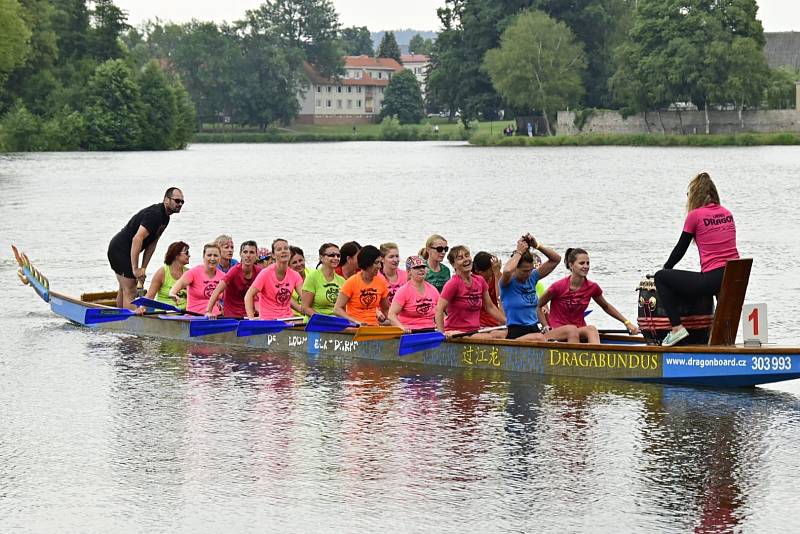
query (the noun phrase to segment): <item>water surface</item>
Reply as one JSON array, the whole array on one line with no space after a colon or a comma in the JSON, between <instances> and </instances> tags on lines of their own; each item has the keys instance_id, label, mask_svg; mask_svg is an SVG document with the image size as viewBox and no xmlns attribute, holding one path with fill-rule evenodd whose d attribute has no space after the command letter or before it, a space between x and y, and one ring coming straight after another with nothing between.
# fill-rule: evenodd
<instances>
[{"instance_id":1,"label":"water surface","mask_svg":"<svg viewBox=\"0 0 800 534\"><path fill-rule=\"evenodd\" d=\"M196 145L181 153L33 154L0 156L0 272L7 285L0 314L0 525L2 532L264 532L618 532L622 531L697 532L797 532L796 481L800 468L800 380L744 392L583 380L544 379L506 374L332 360L96 333L64 323L17 281L8 245L19 243L62 294L114 288L114 278L105 260L106 243L136 209L157 201L169 185L182 187L187 200L183 213L174 217L154 257L161 258L170 240L189 241L196 261L204 244L221 232L267 244L277 236L305 248L308 258L323 241L398 242L404 256L416 251L430 232L507 258L519 234L529 231L558 250L577 245L590 250L593 277L623 314L635 316L637 281L663 264L681 231L687 181L700 170L709 170L737 221L740 253L755 259L747 301L768 303L770 341L796 345L799 339L800 245L794 201L800 194L799 147L713 148L474 148L455 143L372 143L291 145ZM620 327L597 309L591 317L600 327ZM696 269L699 264L693 246L679 266Z\"/></svg>"}]
</instances>

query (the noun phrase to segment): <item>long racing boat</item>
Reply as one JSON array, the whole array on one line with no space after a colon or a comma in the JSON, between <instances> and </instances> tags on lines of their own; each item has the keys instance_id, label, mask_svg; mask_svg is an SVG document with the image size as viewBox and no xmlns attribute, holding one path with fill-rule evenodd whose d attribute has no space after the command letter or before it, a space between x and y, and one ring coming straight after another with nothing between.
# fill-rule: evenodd
<instances>
[{"instance_id":1,"label":"long racing boat","mask_svg":"<svg viewBox=\"0 0 800 534\"><path fill-rule=\"evenodd\" d=\"M724 345L694 345L665 347L647 343L643 336L602 335L602 344L572 344L560 342L527 342L493 339L448 339L435 346L401 355L402 337L356 341L353 328L337 332L311 331L303 327L292 327L273 333L240 337L233 331L194 337L191 322L204 319L185 315L128 315L125 319L92 324L88 317L102 309L113 313L113 293L87 293L78 298L51 291L48 279L33 266L27 256L13 247L19 267L18 274L22 282L31 286L54 313L74 323L101 331L186 341L190 343L211 343L269 352L288 352L311 357L361 358L379 361L406 362L418 365L499 370L516 373L641 381L715 387L747 387L800 378L800 347Z\"/></svg>"}]
</instances>

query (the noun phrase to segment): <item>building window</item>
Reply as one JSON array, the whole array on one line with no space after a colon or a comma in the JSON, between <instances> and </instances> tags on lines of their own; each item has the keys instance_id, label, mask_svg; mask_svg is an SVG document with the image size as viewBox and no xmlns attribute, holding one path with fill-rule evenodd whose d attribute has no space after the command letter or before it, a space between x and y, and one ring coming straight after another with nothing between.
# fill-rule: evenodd
<instances>
[{"instance_id":1,"label":"building window","mask_svg":"<svg viewBox=\"0 0 800 534\"><path fill-rule=\"evenodd\" d=\"M353 100L349 99L347 101L347 109L352 109L352 101Z\"/></svg>"},{"instance_id":2,"label":"building window","mask_svg":"<svg viewBox=\"0 0 800 534\"><path fill-rule=\"evenodd\" d=\"M357 108L361 108L362 106L362 100L358 99L360 100L356 100L356 106Z\"/></svg>"},{"instance_id":3,"label":"building window","mask_svg":"<svg viewBox=\"0 0 800 534\"><path fill-rule=\"evenodd\" d=\"M337 109L342 109L342 101L343 100L339 99L337 101Z\"/></svg>"},{"instance_id":4,"label":"building window","mask_svg":"<svg viewBox=\"0 0 800 534\"><path fill-rule=\"evenodd\" d=\"M341 93L342 92L342 88L341 86L337 86L337 93Z\"/></svg>"},{"instance_id":5,"label":"building window","mask_svg":"<svg viewBox=\"0 0 800 534\"><path fill-rule=\"evenodd\" d=\"M319 94L321 91L321 86L316 86L316 89Z\"/></svg>"},{"instance_id":6,"label":"building window","mask_svg":"<svg viewBox=\"0 0 800 534\"><path fill-rule=\"evenodd\" d=\"M326 88L328 93L332 92L332 88L331 86L327 86Z\"/></svg>"},{"instance_id":7,"label":"building window","mask_svg":"<svg viewBox=\"0 0 800 534\"><path fill-rule=\"evenodd\" d=\"M332 100L326 100L326 106L327 108L331 108L332 106Z\"/></svg>"},{"instance_id":8,"label":"building window","mask_svg":"<svg viewBox=\"0 0 800 534\"><path fill-rule=\"evenodd\" d=\"M378 72L378 79L382 79L382 72Z\"/></svg>"},{"instance_id":9,"label":"building window","mask_svg":"<svg viewBox=\"0 0 800 534\"><path fill-rule=\"evenodd\" d=\"M357 94L362 92L362 88L363 87L359 86L356 89Z\"/></svg>"},{"instance_id":10,"label":"building window","mask_svg":"<svg viewBox=\"0 0 800 534\"><path fill-rule=\"evenodd\" d=\"M352 93L352 87L350 86L347 87L347 92L350 93Z\"/></svg>"},{"instance_id":11,"label":"building window","mask_svg":"<svg viewBox=\"0 0 800 534\"><path fill-rule=\"evenodd\" d=\"M317 99L316 102L316 107L322 107L322 101L321 99Z\"/></svg>"}]
</instances>

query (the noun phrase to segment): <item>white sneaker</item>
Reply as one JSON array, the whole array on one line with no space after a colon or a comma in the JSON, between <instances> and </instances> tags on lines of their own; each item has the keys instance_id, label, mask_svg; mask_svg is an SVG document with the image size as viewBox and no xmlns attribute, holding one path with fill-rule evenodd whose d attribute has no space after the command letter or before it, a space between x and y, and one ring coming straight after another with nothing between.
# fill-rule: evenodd
<instances>
[{"instance_id":1,"label":"white sneaker","mask_svg":"<svg viewBox=\"0 0 800 534\"><path fill-rule=\"evenodd\" d=\"M663 340L661 344L663 346L670 346L674 345L688 336L689 334L685 327L681 327L680 329L674 332L670 331L667 335Z\"/></svg>"}]
</instances>

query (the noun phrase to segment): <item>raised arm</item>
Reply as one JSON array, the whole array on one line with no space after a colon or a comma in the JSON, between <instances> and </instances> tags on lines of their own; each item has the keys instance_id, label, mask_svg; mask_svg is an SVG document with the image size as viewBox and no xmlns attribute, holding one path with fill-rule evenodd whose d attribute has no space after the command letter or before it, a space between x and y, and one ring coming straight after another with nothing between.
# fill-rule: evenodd
<instances>
[{"instance_id":1,"label":"raised arm","mask_svg":"<svg viewBox=\"0 0 800 534\"><path fill-rule=\"evenodd\" d=\"M500 285L504 287L510 282L514 272L518 265L521 255L528 250L529 246L527 241L525 240L525 236L518 238L515 250L512 253L510 258L506 263L502 270L502 273L500 281Z\"/></svg>"}]
</instances>

